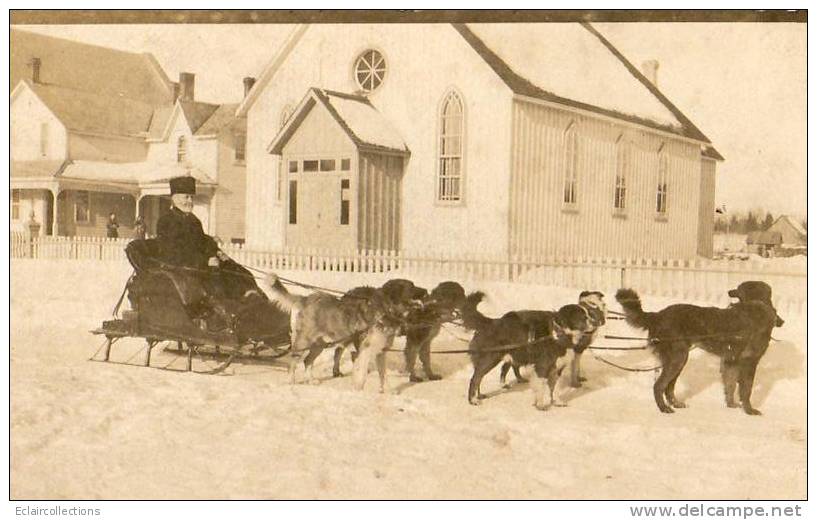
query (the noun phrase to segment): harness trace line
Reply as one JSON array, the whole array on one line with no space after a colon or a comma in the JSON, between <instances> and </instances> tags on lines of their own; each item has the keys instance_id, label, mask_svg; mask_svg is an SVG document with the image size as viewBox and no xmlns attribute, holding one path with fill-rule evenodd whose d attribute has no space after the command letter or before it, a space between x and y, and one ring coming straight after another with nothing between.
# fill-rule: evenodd
<instances>
[{"instance_id":1,"label":"harness trace line","mask_svg":"<svg viewBox=\"0 0 817 520\"><path fill-rule=\"evenodd\" d=\"M591 351L591 355L597 360L602 362L608 365L625 371L632 372L653 372L663 367L660 364L654 367L648 368L634 368L616 364L597 355Z\"/></svg>"}]
</instances>

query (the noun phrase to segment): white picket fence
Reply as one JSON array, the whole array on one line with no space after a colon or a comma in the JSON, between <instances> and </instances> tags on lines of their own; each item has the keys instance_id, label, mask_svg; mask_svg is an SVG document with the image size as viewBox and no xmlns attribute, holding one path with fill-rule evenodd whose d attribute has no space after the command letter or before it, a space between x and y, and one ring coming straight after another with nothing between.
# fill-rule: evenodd
<instances>
[{"instance_id":1,"label":"white picket fence","mask_svg":"<svg viewBox=\"0 0 817 520\"><path fill-rule=\"evenodd\" d=\"M418 275L442 280L510 282L610 291L620 287L631 287L646 295L724 305L729 302L727 291L745 280L762 280L773 286L776 306L783 313L804 313L806 304L806 277L805 266L763 261L717 260L670 260L561 257L537 258L497 258L417 252L360 250L354 251L334 251L314 249L297 249L278 251L256 251L237 245L226 245L222 249L239 263L268 271L315 271L345 273L378 273L404 277ZM11 258L22 258L100 260L126 260L124 248L130 239L111 239L99 237L29 237L26 233L13 233L11 237Z\"/></svg>"}]
</instances>

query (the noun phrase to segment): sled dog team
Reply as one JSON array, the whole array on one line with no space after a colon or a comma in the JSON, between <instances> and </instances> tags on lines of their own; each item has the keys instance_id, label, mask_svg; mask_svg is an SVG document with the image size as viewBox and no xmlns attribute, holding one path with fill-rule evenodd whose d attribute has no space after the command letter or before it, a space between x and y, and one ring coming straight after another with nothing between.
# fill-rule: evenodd
<instances>
[{"instance_id":1,"label":"sled dog team","mask_svg":"<svg viewBox=\"0 0 817 520\"><path fill-rule=\"evenodd\" d=\"M270 274L266 280L274 302L290 314L292 348L289 369L290 382L295 383L297 369L303 363L305 380L313 383L312 364L325 348L335 348L333 376L341 376L340 363L344 350L352 348L354 387L363 389L372 359L377 367L381 392L385 390L386 376L385 356L397 336L405 337L405 360L410 382L441 379L431 368L430 347L444 323L455 321L474 333L467 349L474 369L468 389L468 402L478 406L484 397L480 392L481 378L501 363L501 384L507 387L506 376L512 368L518 382L529 382L534 395L534 405L541 410L564 404L560 398L561 376L570 358L569 385L579 388L584 380L581 370L581 355L596 339L599 328L605 324L607 311L603 293L596 291L582 291L576 304L565 305L556 311L522 310L509 312L497 318L485 316L477 309L485 294L476 292L467 295L460 284L450 281L442 282L429 292L406 279L392 279L380 287L357 287L338 297L318 291L305 296L291 294L276 275ZM687 361L690 350L694 345L720 357L726 404L730 407L741 406L747 414L761 414L750 402L756 366L770 344L772 328L784 325L772 304L770 286L763 282L749 281L728 292L739 301L725 308L675 304L656 312L644 312L637 292L622 288L615 295L630 326L648 331L648 343L661 362L661 372L654 385L654 397L660 412L669 413L686 406L674 395L675 384ZM418 356L422 366L423 376L416 366ZM522 368L527 369L528 377L523 377Z\"/></svg>"}]
</instances>

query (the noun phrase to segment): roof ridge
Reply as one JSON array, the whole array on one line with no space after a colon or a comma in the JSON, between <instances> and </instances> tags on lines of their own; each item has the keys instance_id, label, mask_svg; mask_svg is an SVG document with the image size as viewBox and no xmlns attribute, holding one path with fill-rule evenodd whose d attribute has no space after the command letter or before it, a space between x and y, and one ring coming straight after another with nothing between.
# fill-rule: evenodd
<instances>
[{"instance_id":1,"label":"roof ridge","mask_svg":"<svg viewBox=\"0 0 817 520\"><path fill-rule=\"evenodd\" d=\"M714 148L708 138L676 107L659 91L654 86L646 85L651 95L673 115L680 126L664 124L647 117L601 106L565 97L543 89L518 73L477 34L466 23L451 23L451 25L471 47L515 94L584 110L612 118L635 123L650 128L703 142L711 148L708 156L722 160L722 156ZM643 84L648 81L626 58L622 56L614 46L588 24L584 27L597 38L628 70L631 74Z\"/></svg>"},{"instance_id":2,"label":"roof ridge","mask_svg":"<svg viewBox=\"0 0 817 520\"><path fill-rule=\"evenodd\" d=\"M580 22L581 25L598 39L628 70L631 74L655 96L684 126L688 126L693 133L697 135L696 139L703 141L708 144L712 144L706 135L701 132L683 112L679 109L650 81L604 36L588 22Z\"/></svg>"},{"instance_id":3,"label":"roof ridge","mask_svg":"<svg viewBox=\"0 0 817 520\"><path fill-rule=\"evenodd\" d=\"M84 42L82 41L59 36L53 36L34 31L27 30L11 27L10 33L13 32L17 32L38 37L65 42L81 46L93 47L99 49L136 56L142 58L150 52L137 52L120 49L114 47L110 47L98 44Z\"/></svg>"}]
</instances>

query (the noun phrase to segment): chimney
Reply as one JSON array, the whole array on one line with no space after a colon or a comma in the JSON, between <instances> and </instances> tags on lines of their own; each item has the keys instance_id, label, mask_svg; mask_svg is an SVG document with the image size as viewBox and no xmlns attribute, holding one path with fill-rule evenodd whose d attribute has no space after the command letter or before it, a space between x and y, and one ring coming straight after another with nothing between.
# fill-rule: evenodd
<instances>
[{"instance_id":1,"label":"chimney","mask_svg":"<svg viewBox=\"0 0 817 520\"><path fill-rule=\"evenodd\" d=\"M244 97L246 98L256 81L256 79L252 77L245 77L244 79L243 77L244 93Z\"/></svg>"},{"instance_id":2,"label":"chimney","mask_svg":"<svg viewBox=\"0 0 817 520\"><path fill-rule=\"evenodd\" d=\"M179 98L183 101L194 101L195 78L195 74L186 72L181 72L179 76Z\"/></svg>"},{"instance_id":3,"label":"chimney","mask_svg":"<svg viewBox=\"0 0 817 520\"><path fill-rule=\"evenodd\" d=\"M647 60L642 63L642 72L647 79L656 87L658 87L658 76L659 62L656 60Z\"/></svg>"},{"instance_id":4,"label":"chimney","mask_svg":"<svg viewBox=\"0 0 817 520\"><path fill-rule=\"evenodd\" d=\"M33 83L40 83L41 58L36 57L31 58L32 75L32 79Z\"/></svg>"}]
</instances>

